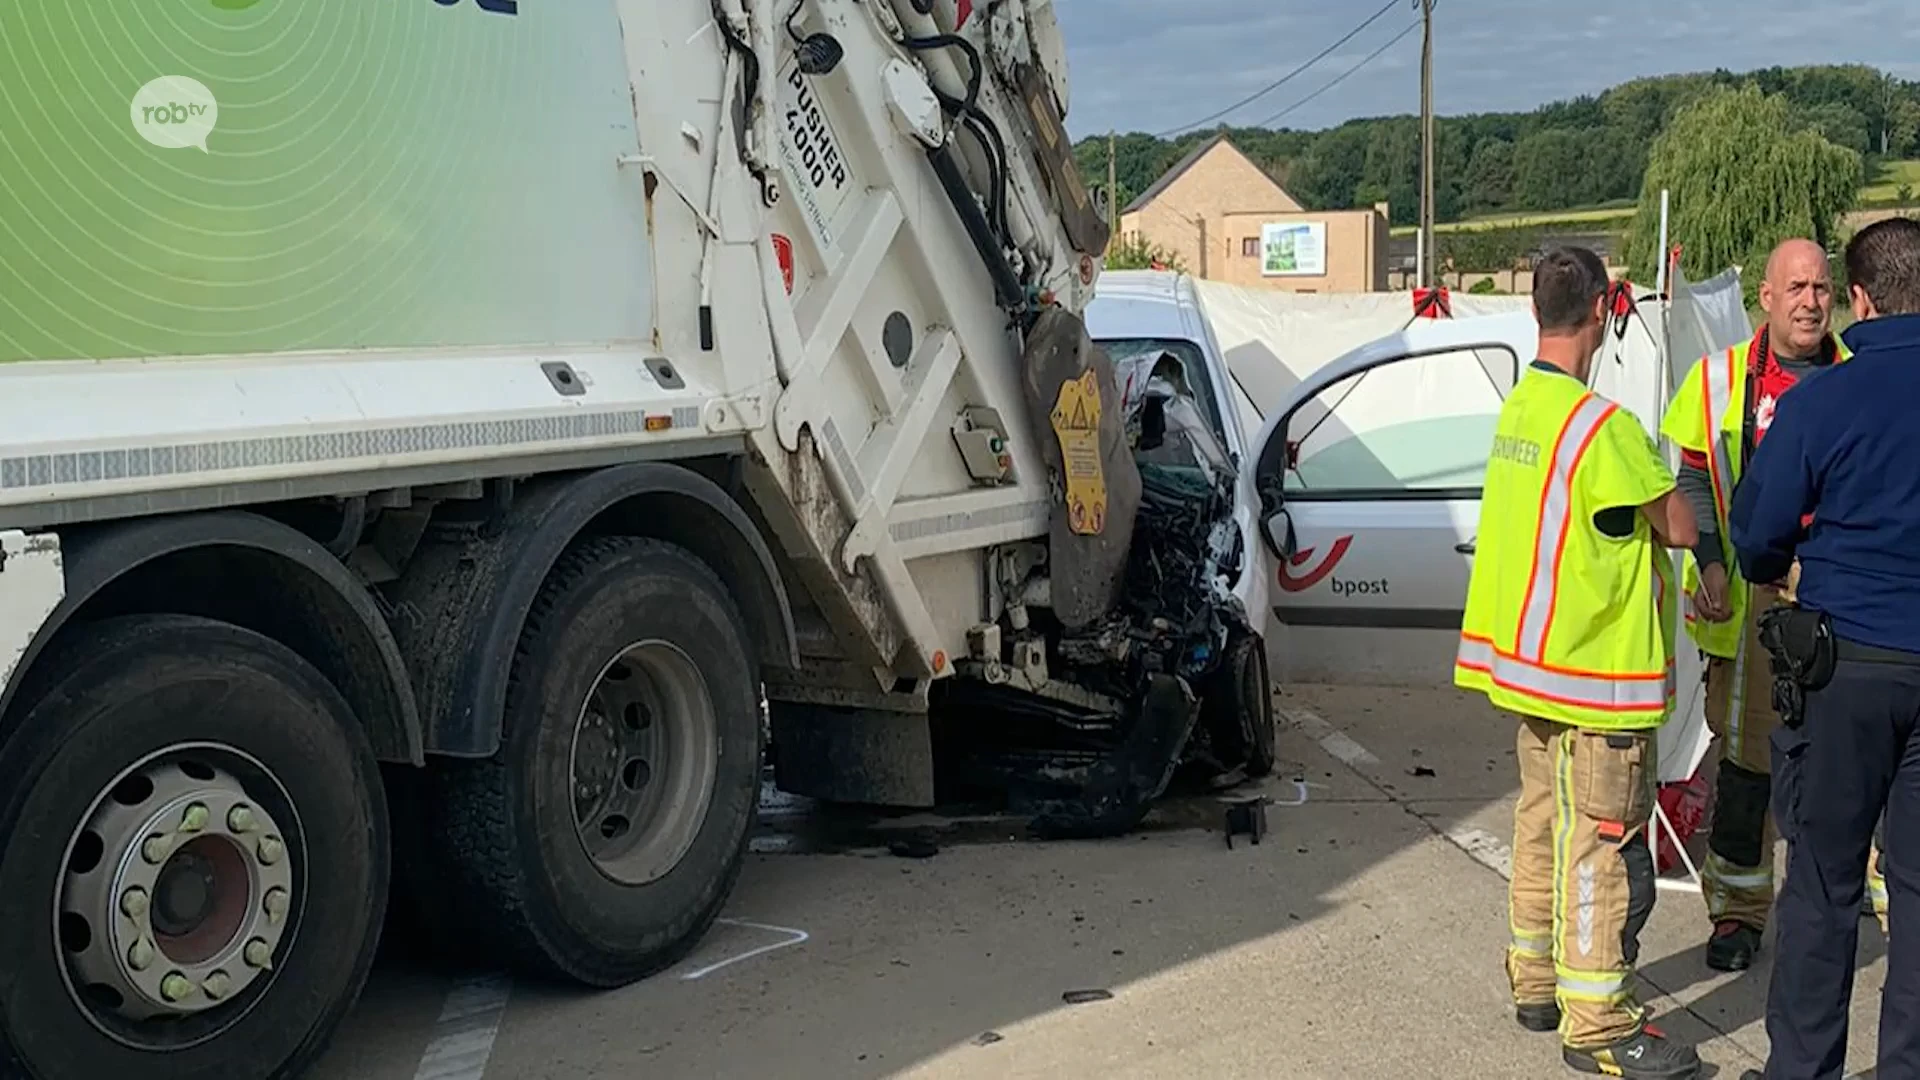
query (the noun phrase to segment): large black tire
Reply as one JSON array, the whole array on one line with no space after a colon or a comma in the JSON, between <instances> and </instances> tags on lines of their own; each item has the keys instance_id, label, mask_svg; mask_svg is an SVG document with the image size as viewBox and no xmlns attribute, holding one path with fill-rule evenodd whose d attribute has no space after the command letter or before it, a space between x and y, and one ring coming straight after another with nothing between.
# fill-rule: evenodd
<instances>
[{"instance_id":1,"label":"large black tire","mask_svg":"<svg viewBox=\"0 0 1920 1080\"><path fill-rule=\"evenodd\" d=\"M1267 655L1262 639L1250 634L1235 634L1229 641L1220 666L1207 684L1202 701L1202 723L1221 762L1229 768L1239 767L1249 779L1269 776L1276 766L1276 738Z\"/></svg>"},{"instance_id":2,"label":"large black tire","mask_svg":"<svg viewBox=\"0 0 1920 1080\"><path fill-rule=\"evenodd\" d=\"M185 616L137 616L107 620L76 631L36 665L22 701L0 734L0 935L0 1076L60 1080L122 1076L161 1080L213 1077L281 1078L299 1075L322 1050L364 985L375 951L390 878L386 804L369 742L345 699L318 671L280 643L230 624ZM304 890L270 971L203 1018L204 1041L164 1052L131 1047L106 1035L82 1010L63 975L63 947L54 932L53 906L64 875L68 840L123 769L168 746L219 743L252 758L278 782L258 782L245 792L264 806L279 804L299 891ZM222 1008L237 1014L215 1035ZM111 872L110 852L90 874Z\"/></svg>"},{"instance_id":3,"label":"large black tire","mask_svg":"<svg viewBox=\"0 0 1920 1080\"><path fill-rule=\"evenodd\" d=\"M419 882L414 890L443 945L461 945L470 958L478 950L530 974L557 976L600 988L626 984L679 961L711 925L737 881L758 804L763 734L757 666L740 616L724 585L706 564L679 547L649 540L603 537L581 542L560 559L537 598L512 661L501 750L489 760L440 762L431 770L424 838L440 848L439 882ZM576 830L571 751L584 704L608 664L630 645L648 640L668 643L696 662L710 702L717 754L711 770L711 801L688 848L664 875L641 884L625 883L602 871Z\"/></svg>"}]
</instances>

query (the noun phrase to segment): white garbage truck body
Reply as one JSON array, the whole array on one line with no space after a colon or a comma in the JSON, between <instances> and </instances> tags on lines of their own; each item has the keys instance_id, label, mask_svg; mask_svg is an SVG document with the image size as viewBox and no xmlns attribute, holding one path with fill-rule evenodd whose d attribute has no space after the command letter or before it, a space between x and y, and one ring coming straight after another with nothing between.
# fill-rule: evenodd
<instances>
[{"instance_id":1,"label":"white garbage truck body","mask_svg":"<svg viewBox=\"0 0 1920 1080\"><path fill-rule=\"evenodd\" d=\"M947 757L1045 764L1021 802L1057 832L1124 829L1182 762L1258 774L1272 762L1258 622L1231 599L1248 539L1231 526L1233 475L1188 427L1177 370L1140 361L1125 387L1081 327L1108 233L1070 158L1065 57L1050 0L97 0L1 10L0 333L0 924L0 1075L283 1077L312 1062L359 991L387 916L474 959L611 987L670 965L700 938L738 875L767 756L782 787L830 799L927 806Z\"/></svg>"}]
</instances>

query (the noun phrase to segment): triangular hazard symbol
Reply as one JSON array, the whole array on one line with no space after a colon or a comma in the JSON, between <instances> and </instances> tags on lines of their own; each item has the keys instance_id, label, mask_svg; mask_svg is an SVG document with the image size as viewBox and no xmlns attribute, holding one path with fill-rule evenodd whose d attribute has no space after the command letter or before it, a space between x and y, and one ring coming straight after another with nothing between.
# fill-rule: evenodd
<instances>
[{"instance_id":1,"label":"triangular hazard symbol","mask_svg":"<svg viewBox=\"0 0 1920 1080\"><path fill-rule=\"evenodd\" d=\"M1076 430L1086 430L1092 426L1088 413L1085 397L1081 397L1076 400L1074 409L1069 427Z\"/></svg>"}]
</instances>

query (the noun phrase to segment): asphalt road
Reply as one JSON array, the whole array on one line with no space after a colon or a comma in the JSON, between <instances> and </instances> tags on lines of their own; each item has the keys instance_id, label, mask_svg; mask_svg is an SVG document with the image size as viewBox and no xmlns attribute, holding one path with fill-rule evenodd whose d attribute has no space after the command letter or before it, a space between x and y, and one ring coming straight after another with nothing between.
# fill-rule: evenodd
<instances>
[{"instance_id":1,"label":"asphalt road","mask_svg":"<svg viewBox=\"0 0 1920 1080\"><path fill-rule=\"evenodd\" d=\"M1281 771L1263 789L1275 799L1263 844L1225 843L1220 805L1205 797L1168 804L1135 836L1100 842L1039 843L1022 839L1016 822L916 816L825 829L800 807L774 805L725 919L677 969L621 991L596 994L490 976L461 977L384 962L315 1080L625 1080L636 1077L873 1078L1143 1078L1562 1077L1554 1036L1528 1034L1512 1024L1502 968L1506 855L1514 784L1510 724L1455 692L1305 687L1282 694ZM1763 1058L1766 961L1744 976L1715 975L1700 960L1707 924L1698 894L1664 890L1643 941L1642 982L1670 1034L1699 1043L1711 1075L1733 1078ZM1871 1065L1885 950L1876 926L1864 920L1850 1067ZM933 837L938 853L919 859L889 854L889 838Z\"/></svg>"}]
</instances>

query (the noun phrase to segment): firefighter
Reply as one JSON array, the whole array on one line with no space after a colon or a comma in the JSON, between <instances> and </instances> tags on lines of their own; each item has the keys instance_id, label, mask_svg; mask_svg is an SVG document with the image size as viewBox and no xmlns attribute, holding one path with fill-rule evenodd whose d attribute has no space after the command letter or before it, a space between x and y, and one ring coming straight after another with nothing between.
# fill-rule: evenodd
<instances>
[{"instance_id":1,"label":"firefighter","mask_svg":"<svg viewBox=\"0 0 1920 1080\"><path fill-rule=\"evenodd\" d=\"M1670 716L1673 694L1673 619L1679 600L1663 547L1687 547L1697 539L1692 512L1650 437L1633 415L1587 389L1591 365L1605 332L1609 278L1597 255L1571 246L1547 252L1535 269L1533 303L1540 334L1538 356L1502 406L1484 482L1483 502L1454 681L1518 716L1519 797L1516 805L1507 966L1519 1024L1533 1031L1560 1031L1563 1061L1578 1071L1636 1078L1685 1078L1698 1075L1699 1056L1649 1025L1633 985L1640 935L1654 903L1654 865L1646 828L1654 801L1657 728Z\"/></svg>"},{"instance_id":2,"label":"firefighter","mask_svg":"<svg viewBox=\"0 0 1920 1080\"><path fill-rule=\"evenodd\" d=\"M1683 452L1677 480L1693 509L1701 531L1687 570L1687 591L1694 607L1687 620L1688 633L1707 657L1707 721L1720 746L1709 847L1701 872L1702 890L1713 928L1706 948L1706 964L1718 971L1743 971L1754 962L1774 899L1773 857L1776 829L1769 807L1769 736L1778 722L1771 701L1771 672L1757 640L1757 618L1769 605L1791 600L1792 580L1785 591L1748 585L1734 564L1726 527L1729 498L1755 448L1768 431L1778 401L1808 373L1845 358L1846 349L1830 331L1833 291L1826 252L1811 240L1789 239L1772 251L1758 295L1767 320L1750 342L1696 361L1670 405L1661 427Z\"/></svg>"}]
</instances>

